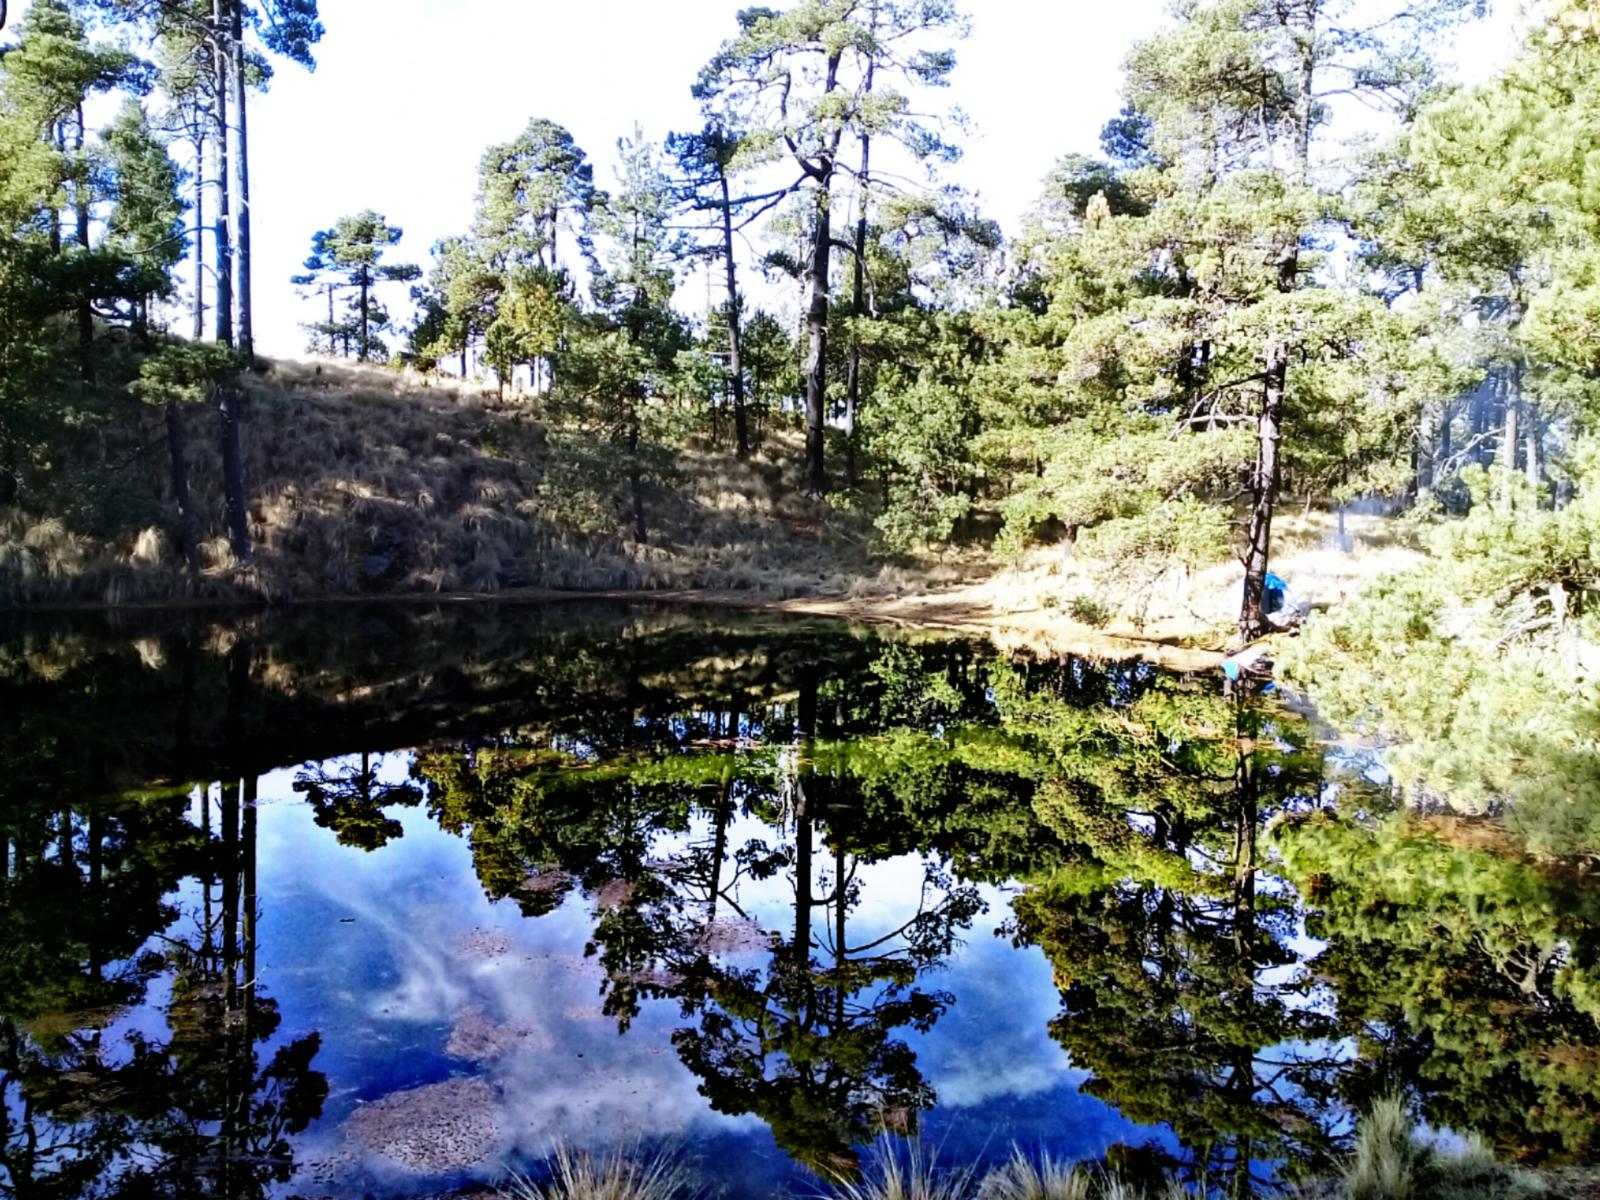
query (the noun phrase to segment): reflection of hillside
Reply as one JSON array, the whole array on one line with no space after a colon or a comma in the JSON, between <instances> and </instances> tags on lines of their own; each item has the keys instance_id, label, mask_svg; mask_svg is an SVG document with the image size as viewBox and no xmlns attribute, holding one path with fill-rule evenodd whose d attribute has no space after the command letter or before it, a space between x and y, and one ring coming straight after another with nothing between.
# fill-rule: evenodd
<instances>
[{"instance_id":1,"label":"reflection of hillside","mask_svg":"<svg viewBox=\"0 0 1600 1200\"><path fill-rule=\"evenodd\" d=\"M526 726L558 728L657 704L662 697L693 698L709 678L692 665L707 655L717 656L716 693L742 695L755 704L791 686L793 666L813 649L801 624L790 623L779 654L771 654L773 621L756 618L711 626L669 611L556 607L474 608L468 621L451 612L402 606L321 609L262 617L240 617L220 626L155 616L108 637L102 627L54 623L18 628L0 647L0 691L8 711L40 710L41 721L55 720L72 695L73 721L87 756L105 772L102 790L123 790L247 770L257 772L358 752L402 749ZM235 756L226 752L226 717L231 648L249 643L252 707ZM23 738L0 751L23 753Z\"/></svg>"}]
</instances>

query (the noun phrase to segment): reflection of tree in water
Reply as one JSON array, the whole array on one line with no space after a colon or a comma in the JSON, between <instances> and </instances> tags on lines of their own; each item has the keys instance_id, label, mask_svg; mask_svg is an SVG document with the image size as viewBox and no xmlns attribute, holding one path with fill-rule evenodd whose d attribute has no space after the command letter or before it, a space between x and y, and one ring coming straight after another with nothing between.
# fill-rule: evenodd
<instances>
[{"instance_id":1,"label":"reflection of tree in water","mask_svg":"<svg viewBox=\"0 0 1600 1200\"><path fill-rule=\"evenodd\" d=\"M832 1175L854 1171L857 1147L885 1128L910 1133L933 1096L899 1030L930 1028L950 997L916 987L917 976L942 962L980 907L974 889L957 885L931 861L898 927L857 934L851 919L863 896L859 867L915 848L902 813L870 812L848 744L881 728L884 708L907 703L897 679L863 690L853 671L830 685L820 681L828 665L801 657L779 701L622 713L610 727L552 736L538 746L488 746L420 758L417 772L429 782L429 807L446 827L468 834L488 894L515 897L530 914L549 910L573 889L582 889L596 907L591 947L605 970L606 1009L625 1028L645 996L675 998L689 1021L674 1040L716 1109L762 1116L792 1155ZM792 926L765 939L762 966L733 966L718 949L720 923L744 918L740 881L781 877L793 888ZM731 827L749 817L763 822L768 833L734 846ZM982 673L973 671L971 689L981 695Z\"/></svg>"},{"instance_id":2,"label":"reflection of tree in water","mask_svg":"<svg viewBox=\"0 0 1600 1200\"><path fill-rule=\"evenodd\" d=\"M315 1034L281 1045L263 1067L256 1047L273 1037L279 1022L275 1004L256 987L256 833L254 776L220 787L214 834L209 791L201 802L202 821L191 823L189 790L180 788L103 800L102 764L40 726L66 711L59 704L29 711L22 737L0 745L10 769L0 787L0 915L8 942L0 979L0 1194L22 1196L260 1196L294 1169L288 1138L319 1114L327 1083L310 1065L319 1044ZM121 1011L143 1003L157 978L166 985L166 1038L144 1029L116 1029ZM169 899L186 875L203 881L192 939L179 935L186 921ZM248 691L248 646L234 654L235 701Z\"/></svg>"},{"instance_id":3,"label":"reflection of tree in water","mask_svg":"<svg viewBox=\"0 0 1600 1200\"><path fill-rule=\"evenodd\" d=\"M1354 1038L1360 1054L1346 1086L1358 1101L1398 1086L1418 1093L1424 1117L1434 1125L1477 1131L1502 1155L1522 1161L1592 1161L1600 1150L1600 895L1579 865L1529 858L1497 823L1406 813L1392 799L1366 791L1342 796L1339 808L1287 824L1277 836L1289 871L1312 907L1307 931L1329 943L1316 964L1337 995L1337 1033Z\"/></svg>"},{"instance_id":4,"label":"reflection of tree in water","mask_svg":"<svg viewBox=\"0 0 1600 1200\"><path fill-rule=\"evenodd\" d=\"M387 784L378 779L384 757L363 749L353 762L337 760L305 765L297 774L292 787L304 796L312 808L316 825L334 831L340 844L371 851L402 835L402 824L384 811L388 807L413 807L421 801L421 791L410 783Z\"/></svg>"},{"instance_id":5,"label":"reflection of tree in water","mask_svg":"<svg viewBox=\"0 0 1600 1200\"><path fill-rule=\"evenodd\" d=\"M859 857L849 852L849 814L860 808L858 789L849 775L819 773L812 759L817 725L817 676L803 675L796 707L796 744L781 755L778 829L789 845L772 852L786 859L794 894L793 934L775 939L767 968L742 970L707 961L702 985L711 1002L699 1007L697 1025L680 1029L673 1038L685 1063L702 1079L702 1091L720 1112L758 1114L768 1123L780 1145L824 1175L852 1177L859 1167L855 1149L881 1131L914 1133L919 1113L936 1099L898 1029L928 1030L951 1002L949 995L916 987L920 974L941 964L982 906L973 888L956 886L933 863L925 863L916 907L894 928L852 939L850 915L860 902ZM818 824L833 824L819 855Z\"/></svg>"},{"instance_id":6,"label":"reflection of tree in water","mask_svg":"<svg viewBox=\"0 0 1600 1200\"><path fill-rule=\"evenodd\" d=\"M999 678L995 689L1008 729L1049 756L1047 773L1033 808L1074 849L1071 862L1039 880L1015 905L1017 938L1040 945L1054 965L1063 1009L1050 1028L1078 1065L1093 1073L1084 1088L1142 1123L1170 1122L1184 1147L1187 1170L1232 1194L1247 1195L1275 1159L1301 1171L1326 1166L1330 1149L1327 1106L1336 1059L1314 1048L1333 1029L1325 1016L1307 1002L1312 981L1293 968L1296 925L1292 893L1262 881L1257 833L1273 816L1316 792L1316 760L1279 743L1286 729L1262 712L1241 709L1205 690L1161 680L1132 689L1112 704L1087 707Z\"/></svg>"},{"instance_id":7,"label":"reflection of tree in water","mask_svg":"<svg viewBox=\"0 0 1600 1200\"><path fill-rule=\"evenodd\" d=\"M376 848L399 833L391 813L417 796L380 784L378 751L454 738L460 749L420 755L415 780L439 824L468 840L483 890L536 916L580 896L588 907L605 1008L624 1028L650 997L681 1007L677 1047L719 1109L760 1114L797 1158L842 1175L876 1130L912 1130L933 1096L907 1043L951 1002L924 982L973 919L972 881L1025 880L1012 931L1051 958L1063 999L1053 1033L1091 1077L1086 1087L1136 1120L1173 1124L1188 1168L1235 1192L1279 1162L1324 1161L1352 1107L1396 1084L1416 1094L1433 1124L1484 1130L1502 1152L1524 1158L1594 1157L1600 1085L1600 912L1571 864L1539 863L1432 818L1394 816L1370 796L1306 815L1321 765L1290 745L1299 725L1267 709L1238 711L1205 688L1141 667L998 660L967 643L887 640L819 628L707 628L672 617L576 635L502 613L485 643L478 624L425 623L416 664L393 664L394 616L329 639L319 628L256 644L224 631L103 652L62 639L38 669L0 648L0 761L0 910L7 950L0 962L0 1192L43 1195L260 1194L286 1173L293 1134L322 1104L314 1038L285 1042L275 1006L253 981L254 812L248 782L216 791L198 825L178 781L192 774L233 777L372 747L369 758L300 778L318 819L348 845ZM897 917L880 916L870 867L908 854L932 866ZM1295 965L1297 901L1261 864L1271 851L1311 905L1306 928L1329 946L1309 967ZM758 889L778 889L789 910L760 936L743 920ZM116 1014L159 998L167 1027L130 1038ZM170 897L184 876L196 877L194 934Z\"/></svg>"}]
</instances>

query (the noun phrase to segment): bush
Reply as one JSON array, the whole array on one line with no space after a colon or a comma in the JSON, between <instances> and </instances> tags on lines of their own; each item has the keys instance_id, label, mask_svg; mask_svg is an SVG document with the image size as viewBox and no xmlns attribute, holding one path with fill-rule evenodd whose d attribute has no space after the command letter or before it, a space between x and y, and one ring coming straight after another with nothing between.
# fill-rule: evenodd
<instances>
[{"instance_id":1,"label":"bush","mask_svg":"<svg viewBox=\"0 0 1600 1200\"><path fill-rule=\"evenodd\" d=\"M1113 614L1107 605L1093 596L1082 594L1070 598L1066 607L1067 613L1074 621L1096 628L1103 628L1110 620Z\"/></svg>"}]
</instances>

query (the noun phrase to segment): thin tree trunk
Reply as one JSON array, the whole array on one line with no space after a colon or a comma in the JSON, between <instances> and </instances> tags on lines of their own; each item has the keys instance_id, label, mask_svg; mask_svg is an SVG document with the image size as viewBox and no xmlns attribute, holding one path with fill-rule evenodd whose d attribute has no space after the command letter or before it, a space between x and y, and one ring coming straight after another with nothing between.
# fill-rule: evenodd
<instances>
[{"instance_id":1,"label":"thin tree trunk","mask_svg":"<svg viewBox=\"0 0 1600 1200\"><path fill-rule=\"evenodd\" d=\"M822 153L814 167L806 168L817 183L815 203L816 226L813 232L807 313L808 347L806 367L806 412L807 430L805 491L816 498L825 495L827 490L825 444L827 334L832 233L831 214L832 188L838 139L836 135L832 145ZM835 91L841 55L835 52L828 61L824 95Z\"/></svg>"},{"instance_id":2,"label":"thin tree trunk","mask_svg":"<svg viewBox=\"0 0 1600 1200\"><path fill-rule=\"evenodd\" d=\"M640 463L640 425L636 411L629 418L627 441L629 456L629 478L635 541L640 544L647 543L648 533L645 516L642 475Z\"/></svg>"},{"instance_id":3,"label":"thin tree trunk","mask_svg":"<svg viewBox=\"0 0 1600 1200\"><path fill-rule=\"evenodd\" d=\"M236 141L235 221L238 321L237 336L240 355L247 367L253 365L253 337L251 228L247 98L243 17L243 0L231 0L232 20L232 54Z\"/></svg>"},{"instance_id":4,"label":"thin tree trunk","mask_svg":"<svg viewBox=\"0 0 1600 1200\"><path fill-rule=\"evenodd\" d=\"M204 257L205 199L205 154L207 141L202 123L193 139L195 162L193 186L193 225L194 229L193 266L193 284L194 290L192 336L195 341L203 340L205 332Z\"/></svg>"},{"instance_id":5,"label":"thin tree trunk","mask_svg":"<svg viewBox=\"0 0 1600 1200\"><path fill-rule=\"evenodd\" d=\"M1529 405L1524 412L1526 429L1525 440L1526 456L1525 467L1526 477L1530 486L1536 489L1540 484L1542 476L1541 469L1541 452L1542 430L1536 413Z\"/></svg>"},{"instance_id":6,"label":"thin tree trunk","mask_svg":"<svg viewBox=\"0 0 1600 1200\"><path fill-rule=\"evenodd\" d=\"M240 1088L236 1050L237 1029L234 1016L238 1003L239 949L238 943L241 881L239 836L240 830L240 784L236 777L221 784L222 916L221 948L223 975L223 1090L219 1136L221 1152L218 1164L223 1194L233 1196L232 1169L237 1133L236 1097Z\"/></svg>"},{"instance_id":7,"label":"thin tree trunk","mask_svg":"<svg viewBox=\"0 0 1600 1200\"><path fill-rule=\"evenodd\" d=\"M214 323L215 340L229 346L234 345L233 302L233 248L230 219L232 205L228 132L230 58L227 43L231 26L225 11L226 0L212 0L212 37L215 72L216 164L219 193L215 232L215 290Z\"/></svg>"},{"instance_id":8,"label":"thin tree trunk","mask_svg":"<svg viewBox=\"0 0 1600 1200\"><path fill-rule=\"evenodd\" d=\"M1286 346L1275 342L1268 348L1268 364L1261 408L1257 422L1257 452L1251 478L1251 507L1248 520L1243 602L1239 626L1241 639L1247 643L1263 636L1266 623L1262 609L1269 558L1271 531L1279 473L1278 455L1288 356Z\"/></svg>"},{"instance_id":9,"label":"thin tree trunk","mask_svg":"<svg viewBox=\"0 0 1600 1200\"><path fill-rule=\"evenodd\" d=\"M730 369L737 459L748 458L751 446L742 358L741 299L738 291L730 189L726 166L720 162L718 168L722 199L722 210L724 241L724 258L727 292L727 318L729 339Z\"/></svg>"},{"instance_id":10,"label":"thin tree trunk","mask_svg":"<svg viewBox=\"0 0 1600 1200\"><path fill-rule=\"evenodd\" d=\"M1426 403L1422 410L1417 437L1414 473L1416 494L1419 499L1432 495L1438 485L1438 467L1440 463L1444 421L1444 400L1434 400Z\"/></svg>"},{"instance_id":11,"label":"thin tree trunk","mask_svg":"<svg viewBox=\"0 0 1600 1200\"><path fill-rule=\"evenodd\" d=\"M806 447L805 490L812 496L821 497L827 490L825 455L826 354L829 307L828 291L831 244L831 174L830 170L819 182L816 199L816 219L810 269L809 300L807 312L808 347L806 366Z\"/></svg>"},{"instance_id":12,"label":"thin tree trunk","mask_svg":"<svg viewBox=\"0 0 1600 1200\"><path fill-rule=\"evenodd\" d=\"M859 208L855 233L852 310L852 317L858 322L865 313L865 255L869 221L870 165L871 136L864 133L861 137L861 161L859 179ZM857 430L860 402L860 375L861 355L858 335L852 330L847 376L845 430L845 481L847 487L854 488L858 481L857 448ZM869 57L864 84L865 92L870 95L873 89L875 73L875 59ZM872 19L872 30L876 31L877 11L875 4Z\"/></svg>"},{"instance_id":13,"label":"thin tree trunk","mask_svg":"<svg viewBox=\"0 0 1600 1200\"><path fill-rule=\"evenodd\" d=\"M170 403L165 406L165 419L171 471L171 495L177 510L177 523L180 546L189 571L195 574L199 569L199 559L195 520L190 493L185 442L185 433L181 411L177 404Z\"/></svg>"},{"instance_id":14,"label":"thin tree trunk","mask_svg":"<svg viewBox=\"0 0 1600 1200\"><path fill-rule=\"evenodd\" d=\"M809 963L811 939L812 880L814 841L813 815L810 810L808 788L812 773L811 759L816 729L817 680L816 667L808 667L800 681L797 715L801 740L797 750L800 760L796 768L794 814L796 835L795 878L796 917L793 950L798 964L802 969Z\"/></svg>"},{"instance_id":15,"label":"thin tree trunk","mask_svg":"<svg viewBox=\"0 0 1600 1200\"><path fill-rule=\"evenodd\" d=\"M74 181L73 192L77 245L87 254L90 249L90 192L87 166L83 150L85 141L86 121L82 103L77 106L77 129L75 137L73 160ZM77 310L78 337L81 357L81 372L84 380L92 382L95 378L93 313L91 298L86 290L78 299Z\"/></svg>"},{"instance_id":16,"label":"thin tree trunk","mask_svg":"<svg viewBox=\"0 0 1600 1200\"><path fill-rule=\"evenodd\" d=\"M250 1109L255 1083L254 1039L256 1034L257 916L257 826L258 780L252 771L245 776L242 813L241 847L242 869L242 976L240 981L242 1016L239 1029L239 1062L242 1068L237 1099L237 1127L240 1132L241 1147L250 1125Z\"/></svg>"},{"instance_id":17,"label":"thin tree trunk","mask_svg":"<svg viewBox=\"0 0 1600 1200\"><path fill-rule=\"evenodd\" d=\"M1504 509L1510 509L1512 494L1511 478L1516 469L1519 432L1518 425L1521 406L1521 374L1519 365L1514 364L1506 375L1504 385L1503 432L1499 448L1499 460L1498 465L1500 477L1498 481L1499 506Z\"/></svg>"},{"instance_id":18,"label":"thin tree trunk","mask_svg":"<svg viewBox=\"0 0 1600 1200\"><path fill-rule=\"evenodd\" d=\"M49 238L52 257L59 256L62 250L63 241L61 212L53 202L49 214ZM54 145L57 153L64 158L66 154L66 135L64 122L57 122L54 128Z\"/></svg>"},{"instance_id":19,"label":"thin tree trunk","mask_svg":"<svg viewBox=\"0 0 1600 1200\"><path fill-rule=\"evenodd\" d=\"M1270 552L1271 530L1281 473L1280 450L1290 351L1287 330L1271 332L1265 351L1265 379L1257 422L1257 451L1251 478L1251 507L1248 519L1244 585L1239 625L1240 639L1249 643L1265 633L1266 621L1262 609ZM1295 98L1294 186L1304 187L1309 177L1311 136L1314 111L1313 79L1315 46L1314 29L1298 30L1299 56ZM1289 230L1287 242L1279 258L1276 285L1279 293L1290 293L1298 287L1300 230Z\"/></svg>"},{"instance_id":20,"label":"thin tree trunk","mask_svg":"<svg viewBox=\"0 0 1600 1200\"><path fill-rule=\"evenodd\" d=\"M359 299L361 330L359 345L359 353L360 361L365 362L370 359L370 328L369 281L364 270L359 279Z\"/></svg>"},{"instance_id":21,"label":"thin tree trunk","mask_svg":"<svg viewBox=\"0 0 1600 1200\"><path fill-rule=\"evenodd\" d=\"M1438 455L1433 478L1433 485L1436 490L1442 482L1441 473L1448 464L1453 452L1452 441L1452 426L1454 415L1451 404L1447 401L1441 407L1438 441Z\"/></svg>"},{"instance_id":22,"label":"thin tree trunk","mask_svg":"<svg viewBox=\"0 0 1600 1200\"><path fill-rule=\"evenodd\" d=\"M230 543L234 557L241 564L250 562L252 555L248 518L248 508L241 439L243 396L236 388L218 387L213 395L220 421L220 439L225 491L225 507Z\"/></svg>"}]
</instances>

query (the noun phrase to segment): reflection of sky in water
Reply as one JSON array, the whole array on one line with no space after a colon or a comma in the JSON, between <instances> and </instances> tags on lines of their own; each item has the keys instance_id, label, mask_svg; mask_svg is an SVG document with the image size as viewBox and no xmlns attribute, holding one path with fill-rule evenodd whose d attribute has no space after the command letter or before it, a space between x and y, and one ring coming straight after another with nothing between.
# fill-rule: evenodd
<instances>
[{"instance_id":1,"label":"reflection of sky in water","mask_svg":"<svg viewBox=\"0 0 1600 1200\"><path fill-rule=\"evenodd\" d=\"M678 1142L733 1194L765 1192L784 1182L806 1193L816 1182L789 1166L759 1118L714 1113L674 1051L670 1033L685 1023L676 1000L646 1001L627 1035L602 1013L601 968L582 952L592 929L592 900L577 893L547 916L529 919L510 900L493 905L483 896L466 841L441 831L422 808L392 809L405 835L371 854L340 846L291 790L293 772L281 770L260 781L261 985L284 1013L277 1042L317 1029L324 1039L315 1066L327 1075L330 1093L323 1117L299 1140L299 1156L319 1189L334 1194L404 1192L468 1177L448 1172L411 1171L351 1144L344 1123L359 1107L410 1089L475 1075L489 1084L495 1161L524 1167L559 1139L580 1148L663 1140ZM1076 1089L1082 1078L1047 1032L1059 1003L1048 963L1038 948L1017 949L996 931L1010 913L1007 893L985 887L986 905L947 964L917 985L952 992L956 1001L927 1034L901 1029L941 1104L924 1122L925 1140L951 1161L1005 1153L1012 1142L1069 1157L1101 1155L1111 1143L1155 1137ZM849 920L856 945L898 927L917 909L922 863L910 857L859 868L862 901ZM764 929L793 925L791 884L777 878L741 883L740 903ZM771 831L749 820L729 831L732 846ZM404 756L392 755L382 765L385 782L405 779ZM654 852L671 853L673 840L663 839Z\"/></svg>"}]
</instances>

